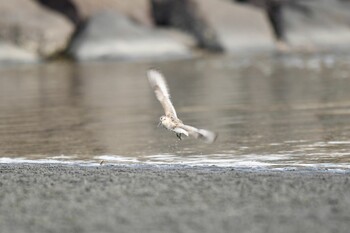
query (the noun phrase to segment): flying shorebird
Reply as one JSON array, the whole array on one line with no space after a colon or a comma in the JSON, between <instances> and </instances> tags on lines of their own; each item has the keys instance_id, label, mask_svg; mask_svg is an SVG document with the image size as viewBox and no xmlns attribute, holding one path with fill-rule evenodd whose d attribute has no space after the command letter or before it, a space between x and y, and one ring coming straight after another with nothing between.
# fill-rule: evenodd
<instances>
[{"instance_id":1,"label":"flying shorebird","mask_svg":"<svg viewBox=\"0 0 350 233\"><path fill-rule=\"evenodd\" d=\"M159 124L163 126L167 129L175 132L177 137L181 140L182 135L189 136L196 138L202 139L208 143L213 143L217 137L216 133L203 129L198 129L194 127L187 125L183 124L183 122L178 118L174 107L170 99L170 95L168 89L167 84L163 76L159 71L153 69L149 69L147 73L148 79L152 88L153 88L157 98L163 107L164 111L165 111L165 115L161 116Z\"/></svg>"}]
</instances>

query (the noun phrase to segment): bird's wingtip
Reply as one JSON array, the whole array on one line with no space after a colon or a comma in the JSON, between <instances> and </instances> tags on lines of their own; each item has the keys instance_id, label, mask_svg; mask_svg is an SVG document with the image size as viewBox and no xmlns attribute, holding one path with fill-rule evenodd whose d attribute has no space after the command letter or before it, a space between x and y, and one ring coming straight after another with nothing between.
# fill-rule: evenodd
<instances>
[{"instance_id":1,"label":"bird's wingtip","mask_svg":"<svg viewBox=\"0 0 350 233\"><path fill-rule=\"evenodd\" d=\"M149 68L147 71L147 76L150 77L154 77L156 75L160 75L161 74L160 71L156 70L158 69L153 68Z\"/></svg>"},{"instance_id":2,"label":"bird's wingtip","mask_svg":"<svg viewBox=\"0 0 350 233\"><path fill-rule=\"evenodd\" d=\"M149 69L147 71L147 76L150 82L154 83L161 78L162 75L161 74L159 71L153 68Z\"/></svg>"}]
</instances>

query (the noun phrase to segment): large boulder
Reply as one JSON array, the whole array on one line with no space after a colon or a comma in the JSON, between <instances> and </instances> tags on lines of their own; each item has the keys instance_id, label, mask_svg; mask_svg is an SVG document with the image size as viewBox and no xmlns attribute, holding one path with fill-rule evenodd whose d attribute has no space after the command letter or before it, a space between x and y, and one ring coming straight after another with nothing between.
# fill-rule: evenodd
<instances>
[{"instance_id":1,"label":"large boulder","mask_svg":"<svg viewBox=\"0 0 350 233\"><path fill-rule=\"evenodd\" d=\"M193 34L198 40L199 46L214 50L223 50L229 52L255 50L270 50L274 48L274 36L268 20L263 9L253 7L249 5L236 3L230 1L224 0L152 0L152 8L156 23L168 25L180 28Z\"/></svg>"},{"instance_id":2,"label":"large boulder","mask_svg":"<svg viewBox=\"0 0 350 233\"><path fill-rule=\"evenodd\" d=\"M131 18L136 21L145 25L152 25L152 20L150 16L150 5L149 0L131 0L133 1L127 0L70 0L77 8L81 16L86 19L94 15L99 12L107 10L116 12L127 16Z\"/></svg>"},{"instance_id":3,"label":"large boulder","mask_svg":"<svg viewBox=\"0 0 350 233\"><path fill-rule=\"evenodd\" d=\"M281 9L283 37L291 47L300 48L304 48L310 50L324 50L338 48L349 48L350 36L350 1L334 0L309 0L307 1L287 1L282 4Z\"/></svg>"},{"instance_id":4,"label":"large boulder","mask_svg":"<svg viewBox=\"0 0 350 233\"><path fill-rule=\"evenodd\" d=\"M179 42L168 34L162 31L139 24L122 15L112 11L103 11L91 17L81 31L76 36L73 40L68 52L72 56L78 60L112 59L130 60L141 59L164 59L178 57L186 57L190 56L190 50L186 47L184 43Z\"/></svg>"},{"instance_id":5,"label":"large boulder","mask_svg":"<svg viewBox=\"0 0 350 233\"><path fill-rule=\"evenodd\" d=\"M65 17L73 23L74 25L79 26L83 19L76 5L70 0L58 0L60 1L54 0L35 0L39 3L46 7L55 11L59 13Z\"/></svg>"},{"instance_id":6,"label":"large boulder","mask_svg":"<svg viewBox=\"0 0 350 233\"><path fill-rule=\"evenodd\" d=\"M142 24L149 25L153 25L152 20L150 16L150 4L149 0L134 0L130 1L126 0L35 0L42 4L64 15L75 24L79 24L97 13L101 11L108 10L118 12L129 17L138 22Z\"/></svg>"},{"instance_id":7,"label":"large boulder","mask_svg":"<svg viewBox=\"0 0 350 233\"><path fill-rule=\"evenodd\" d=\"M7 41L15 45L20 48L44 57L48 57L65 49L73 31L73 25L64 17L50 10L44 8L34 1L24 0L0 0L0 36L3 41Z\"/></svg>"}]
</instances>

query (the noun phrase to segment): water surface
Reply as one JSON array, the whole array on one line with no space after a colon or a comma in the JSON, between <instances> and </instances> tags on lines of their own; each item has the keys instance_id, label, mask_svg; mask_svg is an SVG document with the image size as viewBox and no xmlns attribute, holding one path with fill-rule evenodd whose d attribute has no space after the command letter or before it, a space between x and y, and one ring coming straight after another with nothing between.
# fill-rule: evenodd
<instances>
[{"instance_id":1,"label":"water surface","mask_svg":"<svg viewBox=\"0 0 350 233\"><path fill-rule=\"evenodd\" d=\"M192 60L157 63L117 63L113 62L77 64L64 62L37 65L5 66L0 67L0 162L57 162L98 164L102 159L108 164L168 164L207 165L243 167L287 168L310 167L329 169L350 169L350 57L333 55L311 56L280 56L250 57L239 58L211 57ZM209 145L193 139L178 140L173 133L156 127L162 112L161 106L156 99L145 77L145 72L150 66L160 69L167 77L173 101L179 116L185 123L215 131L220 135L214 144Z\"/></svg>"}]
</instances>

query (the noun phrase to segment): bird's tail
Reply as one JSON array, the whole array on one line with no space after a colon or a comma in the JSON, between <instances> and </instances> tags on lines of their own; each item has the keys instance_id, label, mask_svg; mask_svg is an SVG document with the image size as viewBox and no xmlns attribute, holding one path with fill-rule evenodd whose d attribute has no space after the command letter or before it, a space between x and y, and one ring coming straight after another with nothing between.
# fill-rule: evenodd
<instances>
[{"instance_id":1,"label":"bird's tail","mask_svg":"<svg viewBox=\"0 0 350 233\"><path fill-rule=\"evenodd\" d=\"M189 135L195 138L201 139L205 141L204 142L208 143L212 143L216 140L218 135L215 133L211 131L203 129L198 129L194 127L187 125L182 125L181 129L182 128L187 131Z\"/></svg>"},{"instance_id":2,"label":"bird's tail","mask_svg":"<svg viewBox=\"0 0 350 233\"><path fill-rule=\"evenodd\" d=\"M211 143L215 142L215 139L216 141L218 135L216 134L218 133L214 133L214 132L203 129L198 129L199 138L202 139L207 143Z\"/></svg>"}]
</instances>

